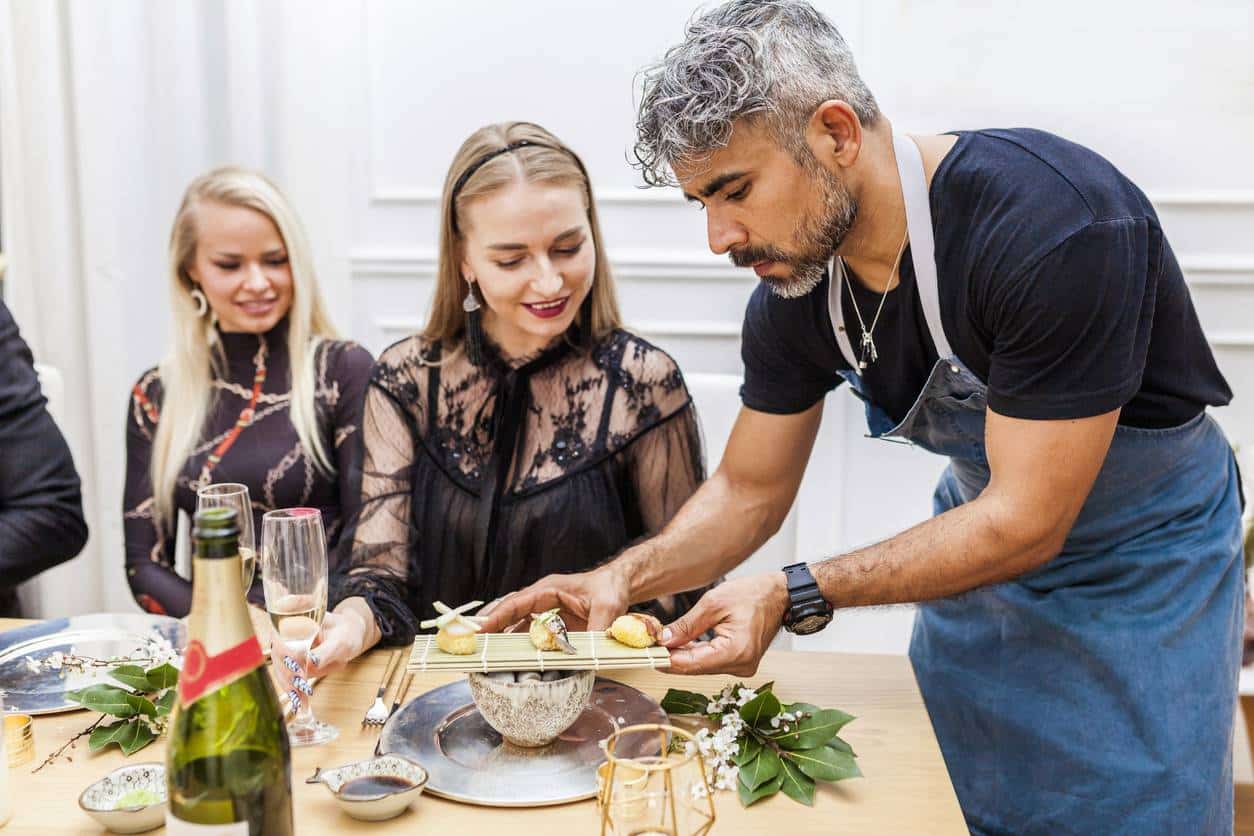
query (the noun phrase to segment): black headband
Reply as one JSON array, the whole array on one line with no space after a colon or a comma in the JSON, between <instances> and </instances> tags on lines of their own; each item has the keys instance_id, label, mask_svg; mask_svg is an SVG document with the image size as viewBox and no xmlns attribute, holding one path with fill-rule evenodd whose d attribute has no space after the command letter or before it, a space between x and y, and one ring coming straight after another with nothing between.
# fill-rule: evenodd
<instances>
[{"instance_id":1,"label":"black headband","mask_svg":"<svg viewBox=\"0 0 1254 836\"><path fill-rule=\"evenodd\" d=\"M468 167L457 180L453 187L450 202L455 201L457 195L472 175L489 161L499 156L516 150L523 147L533 146L550 148L552 146L542 145L523 139L512 143L483 155Z\"/></svg>"},{"instance_id":2,"label":"black headband","mask_svg":"<svg viewBox=\"0 0 1254 836\"><path fill-rule=\"evenodd\" d=\"M452 188L449 203L452 229L455 234L459 234L455 201L458 194L472 176L485 164L499 156L526 147L544 148L556 151L563 151L572 157L587 181L587 174L582 163L577 156L568 150L560 147L531 141L526 139L522 139L485 154L472 163L459 177Z\"/></svg>"}]
</instances>

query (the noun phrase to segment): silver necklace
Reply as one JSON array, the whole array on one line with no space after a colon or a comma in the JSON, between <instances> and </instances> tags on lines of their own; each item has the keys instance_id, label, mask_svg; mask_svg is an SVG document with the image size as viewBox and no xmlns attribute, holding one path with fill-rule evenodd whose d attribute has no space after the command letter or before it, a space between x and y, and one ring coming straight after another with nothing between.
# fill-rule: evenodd
<instances>
[{"instance_id":1,"label":"silver necklace","mask_svg":"<svg viewBox=\"0 0 1254 836\"><path fill-rule=\"evenodd\" d=\"M842 279L848 287L849 297L855 311L861 331L859 360L858 365L860 371L878 359L878 352L873 339L873 334L885 304L893 276L897 273L908 239L908 232L904 237L884 286L879 303L869 329L863 320L851 287L852 280L848 276L844 259L839 256Z\"/></svg>"}]
</instances>

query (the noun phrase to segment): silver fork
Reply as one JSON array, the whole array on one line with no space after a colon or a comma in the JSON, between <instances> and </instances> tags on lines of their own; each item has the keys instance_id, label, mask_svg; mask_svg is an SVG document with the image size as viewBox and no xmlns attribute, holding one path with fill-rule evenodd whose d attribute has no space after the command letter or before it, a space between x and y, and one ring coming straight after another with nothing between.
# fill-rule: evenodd
<instances>
[{"instance_id":1,"label":"silver fork","mask_svg":"<svg viewBox=\"0 0 1254 836\"><path fill-rule=\"evenodd\" d=\"M361 726L364 730L365 726L382 726L388 718L389 712L383 698L387 690L390 686L391 680L395 672L399 667L397 663L403 651L397 649L389 659L380 685L378 689L374 702L364 715Z\"/></svg>"},{"instance_id":2,"label":"silver fork","mask_svg":"<svg viewBox=\"0 0 1254 836\"><path fill-rule=\"evenodd\" d=\"M387 715L389 720L405 700L408 691L414 675L412 671L406 673L398 689L390 710ZM374 749L374 754L376 758L381 755L382 735L381 733Z\"/></svg>"}]
</instances>

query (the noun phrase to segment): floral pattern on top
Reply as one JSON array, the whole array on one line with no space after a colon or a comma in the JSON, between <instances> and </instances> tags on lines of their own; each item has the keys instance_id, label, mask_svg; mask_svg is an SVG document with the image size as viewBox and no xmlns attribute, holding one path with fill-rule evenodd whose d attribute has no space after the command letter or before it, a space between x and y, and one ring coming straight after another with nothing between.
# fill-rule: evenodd
<instances>
[{"instance_id":1,"label":"floral pattern on top","mask_svg":"<svg viewBox=\"0 0 1254 836\"><path fill-rule=\"evenodd\" d=\"M623 330L617 330L583 350L562 339L536 356L507 361L491 342L480 365L473 364L459 345L450 350L416 335L391 346L379 357L365 401L362 494L351 559L333 577L334 600L361 595L372 609L387 643L408 643L419 630L416 616L430 611L433 601L491 600L555 572L587 571L662 528L705 478L697 416L678 367L666 352ZM667 621L690 608L703 589L649 602L640 607Z\"/></svg>"}]
</instances>

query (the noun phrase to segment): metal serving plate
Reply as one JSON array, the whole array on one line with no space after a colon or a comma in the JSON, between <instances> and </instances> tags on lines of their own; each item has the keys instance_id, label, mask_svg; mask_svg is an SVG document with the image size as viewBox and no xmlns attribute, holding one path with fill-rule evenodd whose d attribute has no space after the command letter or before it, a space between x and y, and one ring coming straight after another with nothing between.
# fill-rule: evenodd
<instances>
[{"instance_id":1,"label":"metal serving plate","mask_svg":"<svg viewBox=\"0 0 1254 836\"><path fill-rule=\"evenodd\" d=\"M32 671L26 657L41 661L57 651L105 659L115 656L127 656L144 647L150 637L160 635L181 651L186 641L185 628L179 620L170 617L138 613L103 613L48 620L0 633L0 691L4 692L5 710L37 715L80 709L78 705L65 698L65 692L108 680L105 667L78 672L63 669Z\"/></svg>"},{"instance_id":2,"label":"metal serving plate","mask_svg":"<svg viewBox=\"0 0 1254 836\"><path fill-rule=\"evenodd\" d=\"M388 721L381 733L379 752L401 754L420 763L431 774L426 791L445 798L481 806L528 807L564 804L596 796L596 769L606 758L599 744L616 729L639 723L666 723L668 717L655 700L638 690L615 680L597 678L589 702L579 719L552 744L536 749L520 748L506 742L487 724L474 705L465 679L431 690L408 703ZM622 752L630 756L641 756L657 752Z\"/></svg>"}]
</instances>

